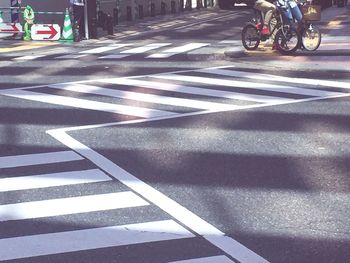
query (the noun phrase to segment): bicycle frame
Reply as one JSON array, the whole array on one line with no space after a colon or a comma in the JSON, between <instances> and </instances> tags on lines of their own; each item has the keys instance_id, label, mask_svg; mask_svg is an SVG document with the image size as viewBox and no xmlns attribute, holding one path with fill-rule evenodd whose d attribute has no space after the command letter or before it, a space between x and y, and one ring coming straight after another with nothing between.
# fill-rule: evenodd
<instances>
[{"instance_id":1,"label":"bicycle frame","mask_svg":"<svg viewBox=\"0 0 350 263\"><path fill-rule=\"evenodd\" d=\"M268 26L269 26L270 34L268 35L260 35L261 41L265 41L273 36L273 39L279 29L282 28L283 31L285 23L282 12L280 12L279 7L276 7L276 10L274 11ZM264 24L264 12L255 8L253 8L254 12L254 15L253 22L256 26L259 31L259 33L262 29ZM271 22L276 21L275 25Z\"/></svg>"}]
</instances>

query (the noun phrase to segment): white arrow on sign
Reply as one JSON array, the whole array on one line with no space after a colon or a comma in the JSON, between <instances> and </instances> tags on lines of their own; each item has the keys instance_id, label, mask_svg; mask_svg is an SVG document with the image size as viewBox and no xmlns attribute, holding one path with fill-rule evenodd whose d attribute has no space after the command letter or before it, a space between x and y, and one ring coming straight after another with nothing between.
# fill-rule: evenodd
<instances>
[{"instance_id":1,"label":"white arrow on sign","mask_svg":"<svg viewBox=\"0 0 350 263\"><path fill-rule=\"evenodd\" d=\"M61 35L61 30L59 25L57 24L34 24L31 29L31 38L34 40L50 40L54 41L55 40L59 40Z\"/></svg>"},{"instance_id":2,"label":"white arrow on sign","mask_svg":"<svg viewBox=\"0 0 350 263\"><path fill-rule=\"evenodd\" d=\"M11 36L18 33L22 33L22 25L19 23L0 23L0 38Z\"/></svg>"}]
</instances>

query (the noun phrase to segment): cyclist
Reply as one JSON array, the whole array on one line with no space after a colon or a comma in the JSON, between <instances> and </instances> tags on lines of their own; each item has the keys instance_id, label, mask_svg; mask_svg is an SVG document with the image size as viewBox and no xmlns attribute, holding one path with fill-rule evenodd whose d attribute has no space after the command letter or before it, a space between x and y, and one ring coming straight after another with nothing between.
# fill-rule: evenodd
<instances>
[{"instance_id":1,"label":"cyclist","mask_svg":"<svg viewBox=\"0 0 350 263\"><path fill-rule=\"evenodd\" d=\"M288 24L292 24L294 20L295 19L298 23L302 21L302 17L303 17L302 13L296 1L294 0L277 0L276 4L280 7L282 7L281 9L282 13L287 20Z\"/></svg>"},{"instance_id":2,"label":"cyclist","mask_svg":"<svg viewBox=\"0 0 350 263\"><path fill-rule=\"evenodd\" d=\"M261 34L265 35L269 35L270 33L269 29L269 25L272 15L276 8L277 7L273 4L265 0L256 0L254 7L255 8L264 13L264 23L263 27L261 31Z\"/></svg>"}]
</instances>

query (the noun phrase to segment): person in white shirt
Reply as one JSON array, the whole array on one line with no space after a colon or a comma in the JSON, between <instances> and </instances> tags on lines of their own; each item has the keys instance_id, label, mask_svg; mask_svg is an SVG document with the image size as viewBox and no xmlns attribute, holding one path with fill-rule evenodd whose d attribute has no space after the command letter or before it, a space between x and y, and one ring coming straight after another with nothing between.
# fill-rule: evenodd
<instances>
[{"instance_id":1,"label":"person in white shirt","mask_svg":"<svg viewBox=\"0 0 350 263\"><path fill-rule=\"evenodd\" d=\"M73 10L73 15L74 25L79 27L79 38L80 39L84 38L85 34L84 16L84 12L85 0L70 0Z\"/></svg>"}]
</instances>

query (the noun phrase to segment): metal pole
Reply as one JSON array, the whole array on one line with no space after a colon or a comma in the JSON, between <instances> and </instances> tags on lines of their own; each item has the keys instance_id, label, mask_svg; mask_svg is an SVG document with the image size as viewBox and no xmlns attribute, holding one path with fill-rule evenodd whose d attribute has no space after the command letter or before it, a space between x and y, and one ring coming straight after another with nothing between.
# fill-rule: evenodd
<instances>
[{"instance_id":1,"label":"metal pole","mask_svg":"<svg viewBox=\"0 0 350 263\"><path fill-rule=\"evenodd\" d=\"M88 39L89 39L89 33L88 18L88 6L87 8L88 2L87 4L88 0L85 1L84 10L84 18L85 34L85 38Z\"/></svg>"}]
</instances>

